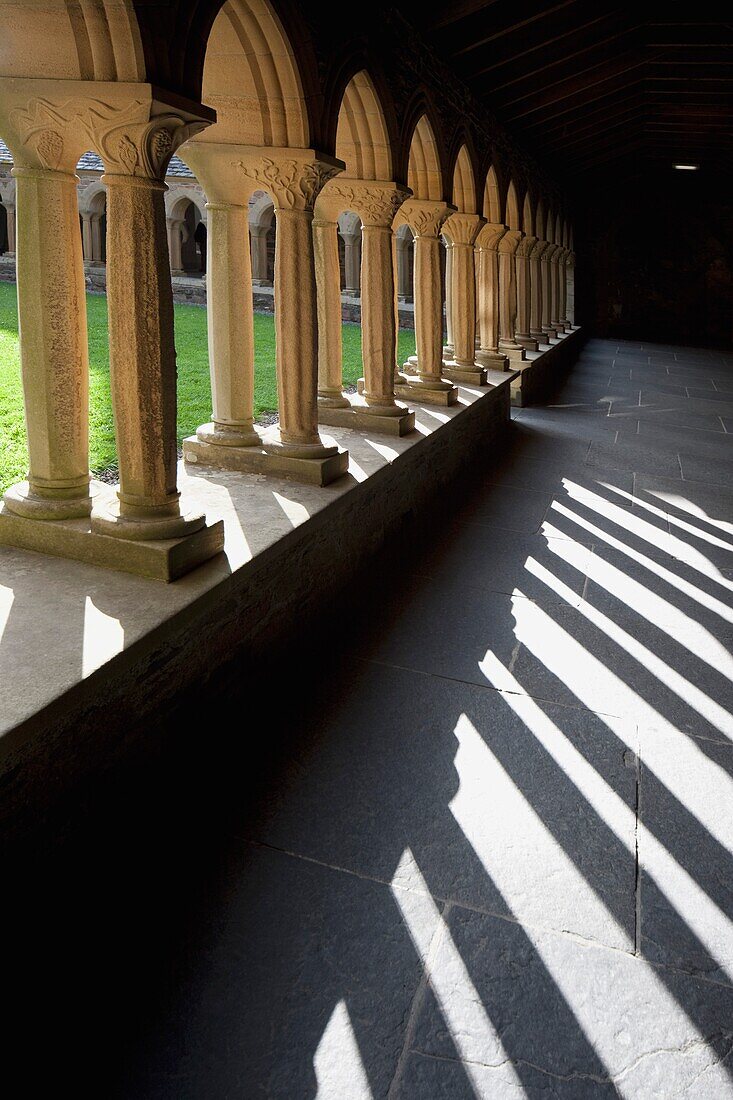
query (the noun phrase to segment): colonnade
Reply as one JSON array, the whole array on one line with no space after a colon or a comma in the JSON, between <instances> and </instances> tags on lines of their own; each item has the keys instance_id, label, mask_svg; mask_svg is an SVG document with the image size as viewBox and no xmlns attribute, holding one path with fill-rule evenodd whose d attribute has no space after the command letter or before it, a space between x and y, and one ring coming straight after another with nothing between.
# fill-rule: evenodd
<instances>
[{"instance_id":1,"label":"colonnade","mask_svg":"<svg viewBox=\"0 0 733 1100\"><path fill-rule=\"evenodd\" d=\"M4 513L43 526L51 552L65 553L65 522L86 519L89 536L151 544L194 538L206 528L205 516L180 497L177 472L176 377L171 270L180 267L180 233L165 202L167 163L175 150L191 168L206 193L208 342L213 414L182 447L185 460L242 471L273 472L324 485L347 471L348 453L321 438L319 424L347 425L395 435L415 430L410 402L449 405L458 400L457 384L487 385L489 371L522 368L528 353L569 327L567 285L574 258L559 220L532 214L520 228L511 183L502 206L498 185L487 177L483 214L477 210L472 164L464 146L455 165L453 192L446 197L432 129L424 115L415 128L405 184L395 175L366 73L355 86L364 102L372 98L366 137L339 128L335 158L306 145L265 145L233 140L204 107L167 101L150 85L108 84L65 81L59 93L52 82L14 81L0 89L0 131L14 154L17 212L17 270L22 369L29 454L28 480L10 488L4 498ZM111 387L120 482L112 494L90 481L88 445L88 360L82 245L92 260L106 257ZM249 233L249 202L258 192L272 201L276 231L274 294L278 424L264 431L254 423L253 283L262 282L264 233ZM346 283L360 293L363 373L356 396L343 391L339 233L345 241ZM75 165L90 144L103 160L105 193L80 212ZM398 356L399 304L414 300L416 354L400 364ZM413 278L405 261L408 242L413 241ZM207 555L222 547L216 539L208 543Z\"/></svg>"}]
</instances>

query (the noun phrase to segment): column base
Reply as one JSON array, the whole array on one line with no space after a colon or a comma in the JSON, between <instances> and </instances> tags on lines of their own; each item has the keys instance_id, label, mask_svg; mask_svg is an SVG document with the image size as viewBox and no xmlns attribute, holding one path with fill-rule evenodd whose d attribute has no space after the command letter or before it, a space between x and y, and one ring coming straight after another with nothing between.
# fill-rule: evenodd
<instances>
[{"instance_id":1,"label":"column base","mask_svg":"<svg viewBox=\"0 0 733 1100\"><path fill-rule=\"evenodd\" d=\"M332 393L324 391L318 391L317 403L320 417L320 409L330 409L349 408L349 401L346 395L339 391Z\"/></svg>"},{"instance_id":2,"label":"column base","mask_svg":"<svg viewBox=\"0 0 733 1100\"><path fill-rule=\"evenodd\" d=\"M261 437L253 425L224 425L212 422L203 425L198 428L196 434L201 441L220 446L240 447L257 446L262 446Z\"/></svg>"},{"instance_id":3,"label":"column base","mask_svg":"<svg viewBox=\"0 0 733 1100\"><path fill-rule=\"evenodd\" d=\"M195 533L183 537L160 540L134 540L115 536L93 528L91 518L59 519L54 522L42 522L14 514L4 504L0 504L0 544L73 560L168 582L175 580L221 552L224 546L224 526L221 520L206 527L204 519ZM113 505L117 499L115 490L110 486L93 481L92 488L95 499L95 508Z\"/></svg>"},{"instance_id":4,"label":"column base","mask_svg":"<svg viewBox=\"0 0 733 1100\"><path fill-rule=\"evenodd\" d=\"M443 373L444 377L454 382L470 385L483 386L487 384L486 368L478 364L473 365L466 363L460 363L453 360L451 361L444 361L444 365Z\"/></svg>"},{"instance_id":5,"label":"column base","mask_svg":"<svg viewBox=\"0 0 733 1100\"><path fill-rule=\"evenodd\" d=\"M187 537L194 534L205 525L205 515L196 512L168 514L157 514L152 510L150 516L122 513L117 493L113 491L112 497L100 496L95 500L91 516L91 526L94 533L106 535L117 539L133 541L162 541Z\"/></svg>"},{"instance_id":6,"label":"column base","mask_svg":"<svg viewBox=\"0 0 733 1100\"><path fill-rule=\"evenodd\" d=\"M38 521L53 521L85 517L90 514L92 507L91 488L88 495L64 498L60 497L44 497L34 493L27 481L11 486L6 492L3 498L7 511L19 516Z\"/></svg>"},{"instance_id":7,"label":"column base","mask_svg":"<svg viewBox=\"0 0 733 1100\"><path fill-rule=\"evenodd\" d=\"M545 337L547 341L558 338L558 334L554 328L549 328L543 330Z\"/></svg>"},{"instance_id":8,"label":"column base","mask_svg":"<svg viewBox=\"0 0 733 1100\"><path fill-rule=\"evenodd\" d=\"M476 353L476 360L479 365L491 370L505 371L509 369L509 363L508 358L504 353L497 350L478 349Z\"/></svg>"},{"instance_id":9,"label":"column base","mask_svg":"<svg viewBox=\"0 0 733 1100\"><path fill-rule=\"evenodd\" d=\"M396 436L405 436L415 430L415 413L401 405L386 408L382 414L378 412L356 396L347 408L318 408L318 423L335 426L366 430L371 432ZM363 389L363 380L360 381Z\"/></svg>"},{"instance_id":10,"label":"column base","mask_svg":"<svg viewBox=\"0 0 733 1100\"><path fill-rule=\"evenodd\" d=\"M520 346L504 346L500 345L499 350L505 354L511 363L522 362L526 360L525 349Z\"/></svg>"},{"instance_id":11,"label":"column base","mask_svg":"<svg viewBox=\"0 0 733 1100\"><path fill-rule=\"evenodd\" d=\"M445 406L456 404L458 400L458 390L453 384L445 383L446 389L432 389L425 385L420 385L417 379L409 379L407 385L395 386L395 395L420 404L431 404Z\"/></svg>"},{"instance_id":12,"label":"column base","mask_svg":"<svg viewBox=\"0 0 733 1100\"><path fill-rule=\"evenodd\" d=\"M528 351L539 351L538 341L530 335L516 335L516 342L523 348Z\"/></svg>"},{"instance_id":13,"label":"column base","mask_svg":"<svg viewBox=\"0 0 733 1100\"><path fill-rule=\"evenodd\" d=\"M284 450L265 451L264 446L243 448L221 447L203 442L195 435L183 440L183 458L189 464L203 465L245 473L267 474L320 486L325 486L348 472L348 451L320 446L320 456L306 457L289 454Z\"/></svg>"}]
</instances>

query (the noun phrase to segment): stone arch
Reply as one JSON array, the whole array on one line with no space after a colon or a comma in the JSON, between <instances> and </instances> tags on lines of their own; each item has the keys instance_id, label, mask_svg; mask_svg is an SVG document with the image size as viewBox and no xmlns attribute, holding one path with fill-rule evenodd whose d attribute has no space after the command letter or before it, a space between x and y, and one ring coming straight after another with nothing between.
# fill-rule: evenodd
<instances>
[{"instance_id":1,"label":"stone arch","mask_svg":"<svg viewBox=\"0 0 733 1100\"><path fill-rule=\"evenodd\" d=\"M539 240L545 240L545 221L543 200L540 198L538 201L535 214L535 234Z\"/></svg>"},{"instance_id":2,"label":"stone arch","mask_svg":"<svg viewBox=\"0 0 733 1100\"><path fill-rule=\"evenodd\" d=\"M559 213L555 216L554 229L554 242L558 244L562 244L562 230L561 221Z\"/></svg>"},{"instance_id":3,"label":"stone arch","mask_svg":"<svg viewBox=\"0 0 733 1100\"><path fill-rule=\"evenodd\" d=\"M517 192L514 182L510 180L507 191L504 223L512 230L521 230L521 219L520 210Z\"/></svg>"},{"instance_id":4,"label":"stone arch","mask_svg":"<svg viewBox=\"0 0 733 1100\"><path fill-rule=\"evenodd\" d=\"M336 157L346 163L345 176L353 178L379 180L391 180L393 174L392 153L385 115L373 82L368 72L362 69L350 79L344 91L338 115L336 138Z\"/></svg>"},{"instance_id":5,"label":"stone arch","mask_svg":"<svg viewBox=\"0 0 733 1100\"><path fill-rule=\"evenodd\" d=\"M419 118L414 128L409 148L407 183L416 199L441 201L443 196L442 172L435 133L426 113Z\"/></svg>"},{"instance_id":6,"label":"stone arch","mask_svg":"<svg viewBox=\"0 0 733 1100\"><path fill-rule=\"evenodd\" d=\"M461 146L456 158L453 176L452 199L453 204L459 213L473 214L477 213L477 204L475 178L472 161L466 143Z\"/></svg>"},{"instance_id":7,"label":"stone arch","mask_svg":"<svg viewBox=\"0 0 733 1100\"><path fill-rule=\"evenodd\" d=\"M522 217L522 227L525 233L532 236L536 236L536 219L535 210L530 191L528 190L525 195L524 199Z\"/></svg>"},{"instance_id":8,"label":"stone arch","mask_svg":"<svg viewBox=\"0 0 733 1100\"><path fill-rule=\"evenodd\" d=\"M0 40L0 77L16 77L100 81L140 82L146 79L145 63L140 30L132 0L114 0L102 9L97 4L80 4L71 0L47 0L42 4L16 5L13 13L6 11L3 20L3 34Z\"/></svg>"},{"instance_id":9,"label":"stone arch","mask_svg":"<svg viewBox=\"0 0 733 1100\"><path fill-rule=\"evenodd\" d=\"M106 205L106 189L105 185L98 181L94 181L81 192L78 205L80 214L89 213L103 213Z\"/></svg>"},{"instance_id":10,"label":"stone arch","mask_svg":"<svg viewBox=\"0 0 733 1100\"><path fill-rule=\"evenodd\" d=\"M199 141L228 141L248 145L305 148L310 144L310 128L306 101L297 60L285 30L268 0L227 0L213 22L204 60L202 100L217 111L217 123L202 134Z\"/></svg>"},{"instance_id":11,"label":"stone arch","mask_svg":"<svg viewBox=\"0 0 733 1100\"><path fill-rule=\"evenodd\" d=\"M491 165L487 173L484 189L483 208L483 215L489 223L498 224L502 224L499 184L495 167Z\"/></svg>"}]
</instances>

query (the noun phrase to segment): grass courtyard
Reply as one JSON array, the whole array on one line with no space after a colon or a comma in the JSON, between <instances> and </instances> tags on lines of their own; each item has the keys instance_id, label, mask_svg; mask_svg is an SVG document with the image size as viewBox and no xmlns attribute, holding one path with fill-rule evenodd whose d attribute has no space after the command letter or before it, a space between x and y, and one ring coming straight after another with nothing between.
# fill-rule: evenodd
<instances>
[{"instance_id":1,"label":"grass courtyard","mask_svg":"<svg viewBox=\"0 0 733 1100\"><path fill-rule=\"evenodd\" d=\"M16 286L0 281L0 493L27 474L27 459L20 369ZM175 328L178 370L178 412L177 427L179 442L212 415L207 346L206 309L200 306L176 304L175 309ZM117 463L109 381L109 360L106 297L87 295L90 372L90 469L97 474ZM274 322L272 315L255 314L255 417L277 410ZM354 382L362 375L360 325L345 323L343 327L343 374L346 383ZM414 352L414 332L400 332L400 362Z\"/></svg>"}]
</instances>

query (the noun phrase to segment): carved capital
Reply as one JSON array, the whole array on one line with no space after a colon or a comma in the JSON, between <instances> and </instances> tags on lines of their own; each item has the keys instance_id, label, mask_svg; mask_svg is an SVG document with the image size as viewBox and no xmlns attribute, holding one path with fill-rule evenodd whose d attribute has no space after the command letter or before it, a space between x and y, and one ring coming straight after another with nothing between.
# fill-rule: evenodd
<instances>
[{"instance_id":1,"label":"carved capital","mask_svg":"<svg viewBox=\"0 0 733 1100\"><path fill-rule=\"evenodd\" d=\"M509 229L501 238L498 248L500 253L515 254L523 237L521 231Z\"/></svg>"},{"instance_id":2,"label":"carved capital","mask_svg":"<svg viewBox=\"0 0 733 1100\"><path fill-rule=\"evenodd\" d=\"M536 239L532 247L531 254L531 258L539 261L542 257L548 246L547 242L542 240Z\"/></svg>"},{"instance_id":3,"label":"carved capital","mask_svg":"<svg viewBox=\"0 0 733 1100\"><path fill-rule=\"evenodd\" d=\"M327 183L319 196L316 205L316 215L333 220L345 211L349 210L358 214L364 225L391 227L398 210L412 192L390 181L368 181L339 177Z\"/></svg>"},{"instance_id":4,"label":"carved capital","mask_svg":"<svg viewBox=\"0 0 733 1100\"><path fill-rule=\"evenodd\" d=\"M542 262L547 263L552 262L560 246L546 242L546 247L543 252L541 258Z\"/></svg>"},{"instance_id":5,"label":"carved capital","mask_svg":"<svg viewBox=\"0 0 733 1100\"><path fill-rule=\"evenodd\" d=\"M405 201L400 208L395 219L395 228L401 224L407 224L415 237L432 237L437 238L444 222L454 211L454 207L449 204L439 201L418 200L412 198Z\"/></svg>"},{"instance_id":6,"label":"carved capital","mask_svg":"<svg viewBox=\"0 0 733 1100\"><path fill-rule=\"evenodd\" d=\"M533 254L534 247L537 242L537 238L530 236L524 236L517 245L516 252L517 257L524 259L528 259Z\"/></svg>"},{"instance_id":7,"label":"carved capital","mask_svg":"<svg viewBox=\"0 0 733 1100\"><path fill-rule=\"evenodd\" d=\"M448 217L443 226L443 234L447 237L451 244L465 245L469 246L473 245L485 220L478 215L455 212Z\"/></svg>"},{"instance_id":8,"label":"carved capital","mask_svg":"<svg viewBox=\"0 0 733 1100\"><path fill-rule=\"evenodd\" d=\"M313 211L317 197L324 185L342 170L343 163L310 150L286 150L278 151L281 155L264 155L259 149L259 156L249 155L231 160L232 167L253 185L252 190L263 189L272 195L276 209L287 210Z\"/></svg>"},{"instance_id":9,"label":"carved capital","mask_svg":"<svg viewBox=\"0 0 733 1100\"><path fill-rule=\"evenodd\" d=\"M476 248L482 251L498 251L499 243L507 231L507 227L502 224L494 223L488 223L480 230L476 240Z\"/></svg>"},{"instance_id":10,"label":"carved capital","mask_svg":"<svg viewBox=\"0 0 733 1100\"><path fill-rule=\"evenodd\" d=\"M7 120L9 141L17 166L56 171L73 171L81 153L92 148L103 159L106 171L111 174L163 179L171 156L181 143L210 124L209 110L193 104L174 108L156 98L151 85L91 84L79 81L14 81L10 92L5 99L6 86L2 86L4 115ZM46 94L28 94L35 90Z\"/></svg>"}]
</instances>

